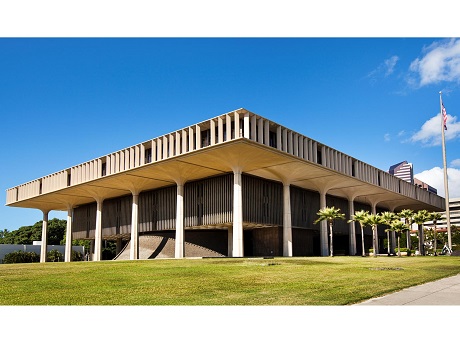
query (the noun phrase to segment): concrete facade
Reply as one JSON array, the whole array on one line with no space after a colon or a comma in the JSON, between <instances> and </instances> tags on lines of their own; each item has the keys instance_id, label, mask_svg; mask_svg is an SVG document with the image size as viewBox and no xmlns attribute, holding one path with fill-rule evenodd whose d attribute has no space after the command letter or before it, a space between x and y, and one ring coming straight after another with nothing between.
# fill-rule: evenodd
<instances>
[{"instance_id":1,"label":"concrete facade","mask_svg":"<svg viewBox=\"0 0 460 345\"><path fill-rule=\"evenodd\" d=\"M105 239L130 241L130 260L139 259L139 236L174 230L176 259L184 257L184 244L192 231L207 229L225 234L227 251L224 255L236 257L246 256L245 249L265 255L275 252L285 256L302 255L328 255L328 242L326 224L322 223L316 229L313 223L317 211L324 206L340 205L348 219L353 211L366 208L374 212L407 208L416 210L443 211L444 199L343 153L244 109L238 109L170 133L20 185L7 190L7 206L41 209L46 217L50 210L68 210L68 242L74 237L94 240L94 260L101 260L101 242ZM343 246L345 254L356 255L356 247L360 248L360 233L354 226L347 224L337 226L343 234Z\"/></svg>"}]
</instances>

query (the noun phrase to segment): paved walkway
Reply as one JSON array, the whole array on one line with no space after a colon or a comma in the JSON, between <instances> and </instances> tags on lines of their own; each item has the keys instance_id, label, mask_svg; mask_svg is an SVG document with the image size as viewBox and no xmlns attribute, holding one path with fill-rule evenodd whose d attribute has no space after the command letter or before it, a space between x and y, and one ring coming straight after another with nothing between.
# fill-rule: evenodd
<instances>
[{"instance_id":1,"label":"paved walkway","mask_svg":"<svg viewBox=\"0 0 460 345\"><path fill-rule=\"evenodd\" d=\"M451 277L413 287L407 288L398 292L384 296L375 298L360 303L354 304L359 306L364 305L374 306L381 305L395 306L410 305L440 306L453 305L460 305L460 275L456 275Z\"/></svg>"}]
</instances>

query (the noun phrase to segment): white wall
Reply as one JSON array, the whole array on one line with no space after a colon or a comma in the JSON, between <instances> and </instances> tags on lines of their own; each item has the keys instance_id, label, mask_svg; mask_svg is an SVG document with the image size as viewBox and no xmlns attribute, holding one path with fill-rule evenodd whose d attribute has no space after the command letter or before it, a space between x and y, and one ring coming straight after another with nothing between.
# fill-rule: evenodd
<instances>
[{"instance_id":1,"label":"white wall","mask_svg":"<svg viewBox=\"0 0 460 345\"><path fill-rule=\"evenodd\" d=\"M25 245L4 244L0 244L0 263L3 263L3 259L5 255L15 251L19 251L20 250L24 252L34 252L40 256L41 244ZM52 250L57 250L64 255L65 251L65 245L48 245L47 250L48 252ZM84 254L84 246L72 246L72 250L74 250L83 254ZM35 244L38 241L34 241Z\"/></svg>"}]
</instances>

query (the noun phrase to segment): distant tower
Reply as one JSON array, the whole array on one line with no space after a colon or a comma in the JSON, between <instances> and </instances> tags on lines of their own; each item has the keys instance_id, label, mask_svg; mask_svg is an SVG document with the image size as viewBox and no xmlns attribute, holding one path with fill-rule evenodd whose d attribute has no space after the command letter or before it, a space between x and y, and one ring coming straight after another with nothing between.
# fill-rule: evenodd
<instances>
[{"instance_id":1,"label":"distant tower","mask_svg":"<svg viewBox=\"0 0 460 345\"><path fill-rule=\"evenodd\" d=\"M414 184L413 168L412 163L408 163L406 160L402 162L394 165L390 167L389 172L391 174L403 180L412 184Z\"/></svg>"}]
</instances>

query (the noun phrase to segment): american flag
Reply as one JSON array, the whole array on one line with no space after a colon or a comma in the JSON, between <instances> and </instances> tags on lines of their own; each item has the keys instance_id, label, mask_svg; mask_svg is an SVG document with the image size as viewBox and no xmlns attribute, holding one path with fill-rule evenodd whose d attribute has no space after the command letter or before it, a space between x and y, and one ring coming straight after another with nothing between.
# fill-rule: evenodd
<instances>
[{"instance_id":1,"label":"american flag","mask_svg":"<svg viewBox=\"0 0 460 345\"><path fill-rule=\"evenodd\" d=\"M447 124L446 126L447 120L447 115L446 110L443 103L442 104L442 113L444 125L444 129L447 130Z\"/></svg>"}]
</instances>

